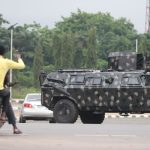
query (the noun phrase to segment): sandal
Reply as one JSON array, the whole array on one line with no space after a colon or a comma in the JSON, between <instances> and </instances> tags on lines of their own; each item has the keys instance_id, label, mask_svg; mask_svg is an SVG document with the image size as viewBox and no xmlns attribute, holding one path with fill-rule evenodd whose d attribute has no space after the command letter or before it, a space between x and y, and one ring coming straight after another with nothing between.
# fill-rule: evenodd
<instances>
[{"instance_id":1,"label":"sandal","mask_svg":"<svg viewBox=\"0 0 150 150\"><path fill-rule=\"evenodd\" d=\"M16 134L22 134L22 131L18 130L20 129L15 129L13 133Z\"/></svg>"}]
</instances>

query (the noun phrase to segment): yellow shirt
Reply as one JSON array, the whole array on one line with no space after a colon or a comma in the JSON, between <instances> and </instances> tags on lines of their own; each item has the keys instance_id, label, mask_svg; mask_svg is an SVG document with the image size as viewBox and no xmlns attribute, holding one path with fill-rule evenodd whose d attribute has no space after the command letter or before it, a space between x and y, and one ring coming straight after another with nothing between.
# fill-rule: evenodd
<instances>
[{"instance_id":1,"label":"yellow shirt","mask_svg":"<svg viewBox=\"0 0 150 150\"><path fill-rule=\"evenodd\" d=\"M8 72L9 69L24 69L25 67L25 65L22 59L20 59L22 58L18 59L18 62L12 61L14 60L7 59L0 55L0 90L4 89L4 85L3 87L5 77L7 72Z\"/></svg>"}]
</instances>

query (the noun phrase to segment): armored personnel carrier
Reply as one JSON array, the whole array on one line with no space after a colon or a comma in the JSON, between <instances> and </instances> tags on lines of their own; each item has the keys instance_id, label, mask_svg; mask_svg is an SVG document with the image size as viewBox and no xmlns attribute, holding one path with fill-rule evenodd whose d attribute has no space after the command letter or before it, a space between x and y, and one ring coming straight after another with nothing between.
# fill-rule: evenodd
<instances>
[{"instance_id":1,"label":"armored personnel carrier","mask_svg":"<svg viewBox=\"0 0 150 150\"><path fill-rule=\"evenodd\" d=\"M122 115L130 113L150 113L150 73L146 71L148 59L144 58L143 54L139 54L128 52L116 52L110 54L108 58L108 70L106 71L78 69L76 70L60 70L47 74L42 72L40 76L41 90L41 98L42 104L48 108L53 111L54 119L56 123L75 123L79 115L82 122L85 123L102 123L105 117L105 113L118 113Z\"/></svg>"}]
</instances>

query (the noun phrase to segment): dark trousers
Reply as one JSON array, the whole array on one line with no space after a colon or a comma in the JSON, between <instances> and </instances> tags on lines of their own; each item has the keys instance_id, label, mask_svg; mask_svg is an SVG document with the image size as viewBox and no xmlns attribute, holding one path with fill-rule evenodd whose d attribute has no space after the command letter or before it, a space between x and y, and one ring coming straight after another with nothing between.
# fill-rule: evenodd
<instances>
[{"instance_id":1,"label":"dark trousers","mask_svg":"<svg viewBox=\"0 0 150 150\"><path fill-rule=\"evenodd\" d=\"M9 124L11 124L15 125L16 124L16 120L14 112L9 99L10 99L10 93L9 89L2 89L4 90L0 90L0 97L2 98L2 102L3 108L2 112L5 112L8 119Z\"/></svg>"}]
</instances>

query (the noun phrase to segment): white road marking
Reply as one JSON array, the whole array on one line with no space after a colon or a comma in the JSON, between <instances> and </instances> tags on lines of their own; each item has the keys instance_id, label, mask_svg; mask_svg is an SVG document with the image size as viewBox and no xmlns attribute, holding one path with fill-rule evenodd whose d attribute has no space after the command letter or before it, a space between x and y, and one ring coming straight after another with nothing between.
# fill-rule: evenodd
<instances>
[{"instance_id":1,"label":"white road marking","mask_svg":"<svg viewBox=\"0 0 150 150\"><path fill-rule=\"evenodd\" d=\"M129 135L123 134L125 135L121 134L119 135L112 135L110 136L117 137L138 137L135 135Z\"/></svg>"},{"instance_id":2,"label":"white road marking","mask_svg":"<svg viewBox=\"0 0 150 150\"><path fill-rule=\"evenodd\" d=\"M98 137L108 137L110 135L105 134L107 135L102 135L98 134L100 135L96 134L92 135L93 134L78 134L74 136L83 137L95 137L93 136Z\"/></svg>"},{"instance_id":3,"label":"white road marking","mask_svg":"<svg viewBox=\"0 0 150 150\"><path fill-rule=\"evenodd\" d=\"M112 135L110 134L78 134L74 136L83 137L138 137L135 135L129 135L131 134L127 135L129 134L117 134L119 135L115 134L117 135L113 134Z\"/></svg>"}]
</instances>

